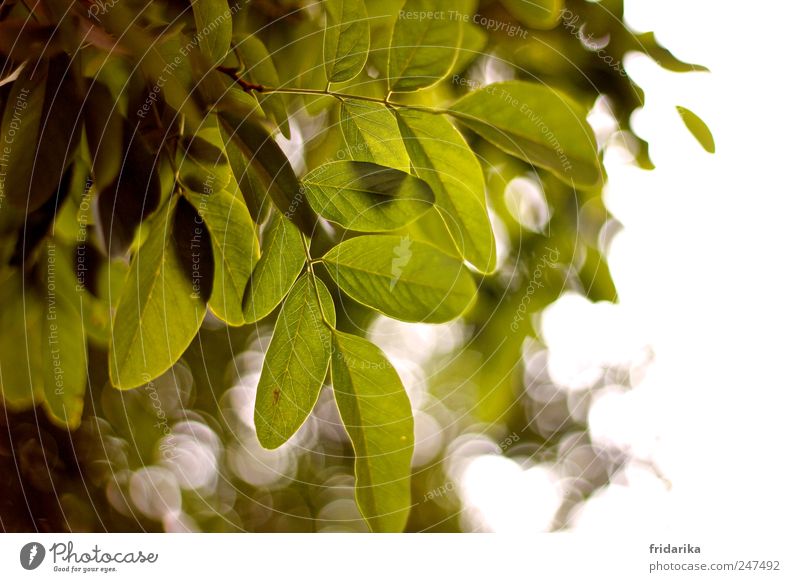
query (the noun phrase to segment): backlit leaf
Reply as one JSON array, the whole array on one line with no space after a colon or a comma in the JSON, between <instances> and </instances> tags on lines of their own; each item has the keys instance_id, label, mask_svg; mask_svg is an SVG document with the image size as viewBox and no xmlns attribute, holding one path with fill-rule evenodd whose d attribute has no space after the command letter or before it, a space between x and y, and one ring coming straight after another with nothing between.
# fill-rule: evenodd
<instances>
[{"instance_id":1,"label":"backlit leaf","mask_svg":"<svg viewBox=\"0 0 800 582\"><path fill-rule=\"evenodd\" d=\"M326 14L326 24L324 42L324 54L326 74L329 82L343 82L354 78L362 70L367 59L370 43L370 31L367 13L363 0L326 0L325 4Z\"/></svg>"},{"instance_id":2,"label":"backlit leaf","mask_svg":"<svg viewBox=\"0 0 800 582\"><path fill-rule=\"evenodd\" d=\"M204 224L189 202L182 198L177 198L163 207L151 226L149 235L137 253L128 273L112 324L112 338L109 354L109 367L112 383L116 388L125 389L137 387L164 373L179 359L196 334L205 316L206 304L211 292L213 261L210 237Z\"/></svg>"},{"instance_id":3,"label":"backlit leaf","mask_svg":"<svg viewBox=\"0 0 800 582\"><path fill-rule=\"evenodd\" d=\"M42 360L42 335L43 307L38 292L30 289L30 285L17 270L7 270L0 277L0 299L2 306L0 313L0 323L4 332L0 334L0 389L5 405L12 410L21 410L29 408L42 399L43 383Z\"/></svg>"},{"instance_id":4,"label":"backlit leaf","mask_svg":"<svg viewBox=\"0 0 800 582\"><path fill-rule=\"evenodd\" d=\"M384 235L368 235L347 240L330 250L323 258L326 267L337 286L350 297L391 317L405 321L439 323L456 318L470 306L476 294L476 287L467 269L459 260L444 253L431 245L405 237Z\"/></svg>"},{"instance_id":5,"label":"backlit leaf","mask_svg":"<svg viewBox=\"0 0 800 582\"><path fill-rule=\"evenodd\" d=\"M572 182L579 186L589 187L598 184L602 177L597 147L592 129L586 121L587 111L569 96L558 90L544 85L516 80L493 84L468 94L451 106L451 110L458 120L504 151L525 161L548 169L568 184Z\"/></svg>"},{"instance_id":6,"label":"backlit leaf","mask_svg":"<svg viewBox=\"0 0 800 582\"><path fill-rule=\"evenodd\" d=\"M42 362L43 366L43 391L45 408L50 416L60 425L72 428L79 426L84 404L84 395L87 379L87 363L86 340L84 336L81 316L64 295L48 290L45 302L45 316L43 320Z\"/></svg>"},{"instance_id":7,"label":"backlit leaf","mask_svg":"<svg viewBox=\"0 0 800 582\"><path fill-rule=\"evenodd\" d=\"M91 113L85 116L86 132L92 158L92 174L94 179L95 187L99 190L112 183L119 172L122 160L123 134L123 119L116 109L115 100L106 86L95 80L88 94L84 108Z\"/></svg>"},{"instance_id":8,"label":"backlit leaf","mask_svg":"<svg viewBox=\"0 0 800 582\"><path fill-rule=\"evenodd\" d=\"M485 201L483 175L479 164L474 154L459 132L442 116L419 111L403 110L398 112L398 120L415 172L430 185L436 196L436 206L460 254L482 272L492 272L496 263L495 243Z\"/></svg>"},{"instance_id":9,"label":"backlit leaf","mask_svg":"<svg viewBox=\"0 0 800 582\"><path fill-rule=\"evenodd\" d=\"M305 265L305 257L302 236L295 226L279 213L275 214L265 233L262 254L252 273L245 292L243 311L245 319L249 322L260 320L270 314L287 294Z\"/></svg>"},{"instance_id":10,"label":"backlit leaf","mask_svg":"<svg viewBox=\"0 0 800 582\"><path fill-rule=\"evenodd\" d=\"M241 73L242 77L250 82L269 87L281 87L281 81L270 54L262 42L255 35L244 35L236 34L234 38L237 53L242 59L244 68ZM288 139L290 135L290 131L286 103L286 96L282 94L259 94L257 97L264 111L270 113L284 136Z\"/></svg>"},{"instance_id":11,"label":"backlit leaf","mask_svg":"<svg viewBox=\"0 0 800 582\"><path fill-rule=\"evenodd\" d=\"M361 101L354 99L344 99L340 106L340 118L341 128L349 155L353 160L371 162L409 172L409 160L398 128L397 121L389 110L383 104L367 101Z\"/></svg>"},{"instance_id":12,"label":"backlit leaf","mask_svg":"<svg viewBox=\"0 0 800 582\"><path fill-rule=\"evenodd\" d=\"M356 501L371 530L377 532L403 532L410 508L410 469L413 450L414 428L410 402L398 374L379 348L365 339L336 331L333 335L332 377L336 402L345 428L352 442L355 454Z\"/></svg>"},{"instance_id":13,"label":"backlit leaf","mask_svg":"<svg viewBox=\"0 0 800 582\"><path fill-rule=\"evenodd\" d=\"M390 90L397 92L415 91L430 86L446 77L457 57L462 31L462 21L458 18L450 18L448 10L451 6L443 0L407 0L399 14L394 26L389 53L388 72Z\"/></svg>"},{"instance_id":14,"label":"backlit leaf","mask_svg":"<svg viewBox=\"0 0 800 582\"><path fill-rule=\"evenodd\" d=\"M335 313L332 298L322 282L316 280L312 274L306 274L296 282L286 299L278 316L266 355L257 389L254 421L259 442L266 448L275 449L284 443L299 429L310 413L319 396L321 388L326 376L331 352L331 332L323 320L323 308L328 323L335 325Z\"/></svg>"},{"instance_id":15,"label":"backlit leaf","mask_svg":"<svg viewBox=\"0 0 800 582\"><path fill-rule=\"evenodd\" d=\"M412 222L431 207L434 197L428 185L420 179L398 170L366 162L342 161L322 165L307 175L302 182L307 196L314 210L325 218L348 229L364 231L382 231L393 230Z\"/></svg>"}]
</instances>

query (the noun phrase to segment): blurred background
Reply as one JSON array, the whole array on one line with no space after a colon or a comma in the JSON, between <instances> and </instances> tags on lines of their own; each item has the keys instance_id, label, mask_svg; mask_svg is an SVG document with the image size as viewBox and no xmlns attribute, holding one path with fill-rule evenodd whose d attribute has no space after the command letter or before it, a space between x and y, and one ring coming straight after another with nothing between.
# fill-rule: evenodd
<instances>
[{"instance_id":1,"label":"blurred background","mask_svg":"<svg viewBox=\"0 0 800 582\"><path fill-rule=\"evenodd\" d=\"M514 253L515 234L507 232L509 212L521 231L540 234L543 250L523 270L521 289L530 281L546 281L551 297L533 300L524 315L535 332L520 341L518 367L485 356L487 350L517 336L484 335L477 346L468 321L436 326L405 324L382 318L362 323L370 338L387 352L410 394L417 424L410 531L629 531L635 527L682 528L745 524L752 529L778 527L798 505L794 497L798 384L795 368L799 314L795 297L798 200L792 173L797 165L794 75L789 59L796 51L791 30L800 9L791 3L768 3L626 0L626 24L634 31L656 30L659 41L681 59L709 66L711 73L668 73L642 54L625 56L626 73L648 94L645 106L633 114L631 129L649 143L654 171L636 168L614 118L599 100L590 119L606 148L607 183L602 199L610 214L595 222L585 203L576 232L588 222L598 250L606 252L614 286L594 297L556 266L565 259L549 253L551 199L537 176L502 176L494 199L501 254ZM47 426L35 412L18 415L0 440L4 530L141 531L367 531L354 503L351 451L328 387L307 424L277 452L260 449L251 421L255 389L272 323L235 333L208 320L199 339L173 371L139 390L122 393L99 381L90 388L82 428L72 435ZM706 155L683 126L674 105L686 106L704 118L716 136L717 154ZM503 77L501 63L474 64L468 77L482 83Z\"/></svg>"}]
</instances>

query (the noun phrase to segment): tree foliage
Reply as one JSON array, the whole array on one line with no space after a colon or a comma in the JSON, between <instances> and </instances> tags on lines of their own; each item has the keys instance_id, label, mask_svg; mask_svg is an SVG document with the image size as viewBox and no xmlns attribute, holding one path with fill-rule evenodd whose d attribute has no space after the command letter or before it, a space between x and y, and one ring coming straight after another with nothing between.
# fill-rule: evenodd
<instances>
[{"instance_id":1,"label":"tree foliage","mask_svg":"<svg viewBox=\"0 0 800 582\"><path fill-rule=\"evenodd\" d=\"M74 430L81 422L87 379L105 376L118 390L138 389L172 369L208 329L274 324L255 398L254 423L259 442L268 450L282 446L304 424L328 380L353 449L357 504L373 531L403 531L411 505L410 465L414 442L413 411L402 382L384 353L364 336L363 325L377 314L408 322L441 323L458 319L467 324L487 393L475 397L483 422L506 422L520 378L519 354L524 338L536 336L528 318L514 319L522 303L530 316L570 287L597 301L616 299L598 234L610 218L601 199L604 151L586 117L602 94L639 166L652 167L645 142L630 132L629 118L644 97L619 64L628 52L645 52L672 71L701 70L674 57L649 34L633 34L624 25L622 0L551 2L404 0L326 0L320 3L195 1L5 2L0 10L0 50L5 58L0 96L0 251L2 284L0 370L4 406L16 412L40 405L52 422ZM531 230L505 204L505 186L514 176L536 176L553 214L547 232ZM551 281L532 300L525 287L545 249L558 249ZM715 147L707 126L688 109L678 108L686 125L709 152ZM610 38L601 57L587 35ZM468 365L454 360L447 371L468 374Z\"/></svg>"}]
</instances>

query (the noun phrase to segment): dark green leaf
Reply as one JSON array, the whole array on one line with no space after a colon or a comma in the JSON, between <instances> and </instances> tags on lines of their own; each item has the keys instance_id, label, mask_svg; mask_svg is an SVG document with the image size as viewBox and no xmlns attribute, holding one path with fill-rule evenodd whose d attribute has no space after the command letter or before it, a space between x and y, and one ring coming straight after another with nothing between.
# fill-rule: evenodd
<instances>
[{"instance_id":1,"label":"dark green leaf","mask_svg":"<svg viewBox=\"0 0 800 582\"><path fill-rule=\"evenodd\" d=\"M356 497L359 507L371 530L377 532L403 532L410 508L410 467L414 444L414 428L410 402L398 374L379 348L366 340L352 335L335 332L333 338L332 380L337 405L355 452Z\"/></svg>"},{"instance_id":2,"label":"dark green leaf","mask_svg":"<svg viewBox=\"0 0 800 582\"><path fill-rule=\"evenodd\" d=\"M95 187L100 190L112 183L119 173L122 161L123 133L123 119L116 109L115 100L106 86L96 80L92 85L86 99L84 108L87 113L85 117L86 133L92 159L92 171Z\"/></svg>"},{"instance_id":3,"label":"dark green leaf","mask_svg":"<svg viewBox=\"0 0 800 582\"><path fill-rule=\"evenodd\" d=\"M98 207L105 246L108 252L113 255L123 255L127 253L140 223L151 215L159 205L161 198L161 189L158 159L147 143L145 136L129 125L125 131L125 149L123 153L124 163L115 181L101 191L98 200Z\"/></svg>"},{"instance_id":4,"label":"dark green leaf","mask_svg":"<svg viewBox=\"0 0 800 582\"><path fill-rule=\"evenodd\" d=\"M3 331L0 335L0 389L5 404L12 410L23 410L31 407L43 399L42 350L42 335L43 307L38 293L31 290L29 282L24 282L22 275L16 270L6 270L0 277L0 325Z\"/></svg>"},{"instance_id":5,"label":"dark green leaf","mask_svg":"<svg viewBox=\"0 0 800 582\"><path fill-rule=\"evenodd\" d=\"M326 267L336 284L349 296L359 302L394 318L406 321L437 323L451 320L462 314L474 300L476 293L475 285L466 267L457 259L445 254L431 245L405 237L382 235L368 235L347 240L330 250L323 258Z\"/></svg>"},{"instance_id":6,"label":"dark green leaf","mask_svg":"<svg viewBox=\"0 0 800 582\"><path fill-rule=\"evenodd\" d=\"M261 124L247 120L242 120L223 112L219 117L220 125L231 165L252 217L259 224L265 221L269 207L267 194L281 212L309 236L313 233L316 223L316 217L307 200L301 190L299 182L286 156Z\"/></svg>"},{"instance_id":7,"label":"dark green leaf","mask_svg":"<svg viewBox=\"0 0 800 582\"><path fill-rule=\"evenodd\" d=\"M83 322L81 316L62 293L48 289L44 322L42 347L43 379L43 389L45 409L53 420L59 424L68 428L76 428L80 424L84 403L84 395L87 379L87 363L86 340L83 331Z\"/></svg>"},{"instance_id":8,"label":"dark green leaf","mask_svg":"<svg viewBox=\"0 0 800 582\"><path fill-rule=\"evenodd\" d=\"M192 6L199 44L201 52L214 63L221 63L229 51L232 35L232 17L227 0L192 0Z\"/></svg>"},{"instance_id":9,"label":"dark green leaf","mask_svg":"<svg viewBox=\"0 0 800 582\"><path fill-rule=\"evenodd\" d=\"M185 194L209 229L213 249L214 261L214 283L209 305L213 313L230 325L238 326L245 323L245 317L242 311L242 304L246 288L254 267L259 258L260 250L256 232L245 204L224 189L210 194L203 194L189 191Z\"/></svg>"},{"instance_id":10,"label":"dark green leaf","mask_svg":"<svg viewBox=\"0 0 800 582\"><path fill-rule=\"evenodd\" d=\"M425 182L407 173L367 162L341 161L322 165L307 175L302 182L306 194L314 210L325 218L348 229L372 232L394 230L412 222L431 207L434 199L433 193Z\"/></svg>"},{"instance_id":11,"label":"dark green leaf","mask_svg":"<svg viewBox=\"0 0 800 582\"><path fill-rule=\"evenodd\" d=\"M46 63L39 63L38 68L30 65L24 69L12 86L5 104L2 122L2 133L0 137L4 146L4 155L0 164L5 179L0 184L0 198L12 201L15 206L25 208L37 146L42 111L45 100L47 67Z\"/></svg>"},{"instance_id":12,"label":"dark green leaf","mask_svg":"<svg viewBox=\"0 0 800 582\"><path fill-rule=\"evenodd\" d=\"M278 87L282 86L277 70L269 53L261 41L254 35L238 35L234 36L236 44L236 52L241 57L244 67L241 73L242 77L250 82L268 87ZM282 94L262 94L257 97L264 111L270 113L284 136L288 139L290 135L290 129L286 104L286 96Z\"/></svg>"}]
</instances>

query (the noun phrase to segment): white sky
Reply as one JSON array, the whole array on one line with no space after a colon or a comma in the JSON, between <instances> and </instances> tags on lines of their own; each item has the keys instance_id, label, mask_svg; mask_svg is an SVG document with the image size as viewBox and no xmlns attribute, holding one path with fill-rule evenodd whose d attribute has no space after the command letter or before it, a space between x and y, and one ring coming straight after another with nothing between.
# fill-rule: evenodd
<instances>
[{"instance_id":1,"label":"white sky","mask_svg":"<svg viewBox=\"0 0 800 582\"><path fill-rule=\"evenodd\" d=\"M797 436L800 382L798 378L800 311L797 307L799 191L793 172L800 167L796 111L797 41L793 32L800 10L796 3L668 0L626 0L627 21L635 31L655 30L660 41L682 59L707 65L713 73L676 74L663 71L644 57L626 62L630 76L646 89L647 105L635 118L635 130L650 142L656 170L647 173L611 160L607 204L626 226L612 246L610 263L622 299L616 315L630 329L643 330L642 339L654 347L656 358L642 386L624 396L612 395L590 415L590 426L651 456L672 486L669 490L650 471L634 468L627 472L627 485L615 485L588 503L576 523L579 531L630 531L630 527L691 531L729 528L774 533L797 523ZM488 471L475 470L467 493L497 531L527 530L547 521L525 504L537 504L545 513L553 510L547 480L499 463ZM716 139L717 155L706 154L682 125L674 105L688 106L708 123ZM566 320L571 328L586 310L572 309L569 298L545 314L545 330L554 338ZM517 495L497 494L505 478L532 484L503 490Z\"/></svg>"}]
</instances>

